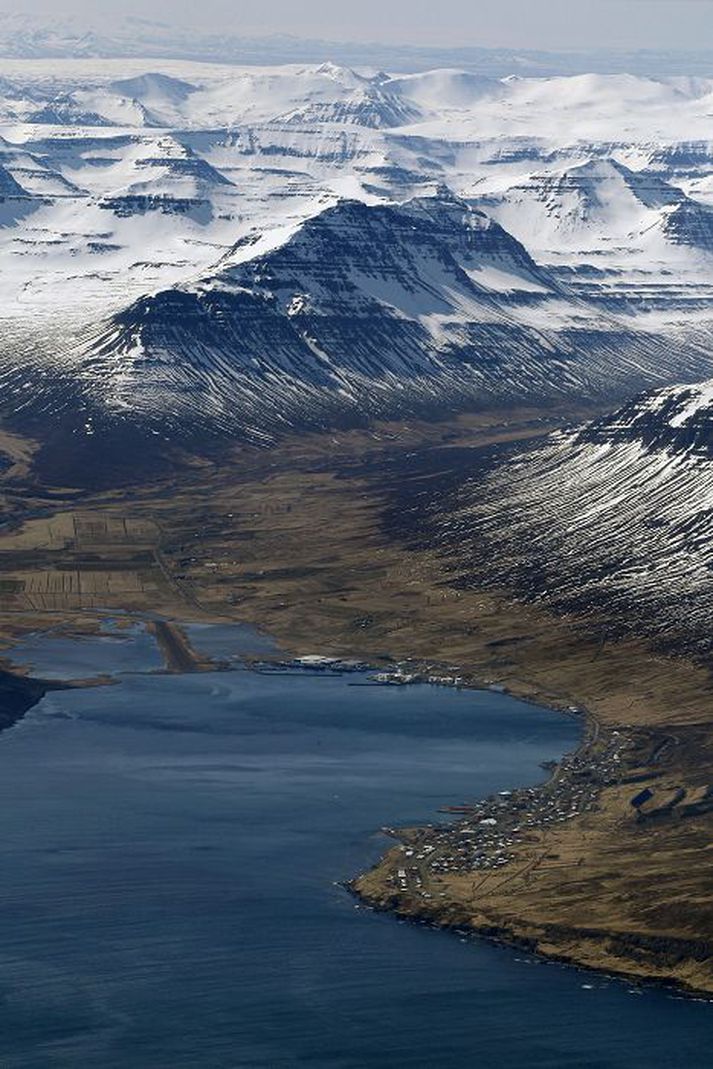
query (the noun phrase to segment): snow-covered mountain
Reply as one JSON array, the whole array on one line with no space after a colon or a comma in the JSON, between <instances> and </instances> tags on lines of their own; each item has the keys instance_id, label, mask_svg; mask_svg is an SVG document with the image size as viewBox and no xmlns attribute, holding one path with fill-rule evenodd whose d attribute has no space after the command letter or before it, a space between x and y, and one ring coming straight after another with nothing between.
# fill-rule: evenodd
<instances>
[{"instance_id":1,"label":"snow-covered mountain","mask_svg":"<svg viewBox=\"0 0 713 1069\"><path fill-rule=\"evenodd\" d=\"M650 235L686 199L681 189L668 184L655 174L635 172L613 158L591 158L584 162L534 174L491 197L491 205L511 221L514 229L527 228L531 241L543 247L562 245L580 248L583 241L624 241L629 237Z\"/></svg>"},{"instance_id":2,"label":"snow-covered mountain","mask_svg":"<svg viewBox=\"0 0 713 1069\"><path fill-rule=\"evenodd\" d=\"M552 604L558 609L595 617L610 638L630 631L649 634L663 648L709 655L713 640L713 379L694 386L674 386L639 396L608 417L571 432L557 434L542 447L516 457L483 477L476 477L461 490L454 514L439 521L440 537L470 553L476 571L482 568L493 582L515 586L523 595Z\"/></svg>"},{"instance_id":3,"label":"snow-covered mountain","mask_svg":"<svg viewBox=\"0 0 713 1069\"><path fill-rule=\"evenodd\" d=\"M322 64L239 68L177 62L6 60L0 91L0 372L3 412L75 412L77 434L117 418L165 428L185 424L261 437L289 426L456 405L563 398L620 400L642 388L713 375L713 143L707 140L713 81L610 76L501 79L445 68L408 75Z\"/></svg>"},{"instance_id":4,"label":"snow-covered mountain","mask_svg":"<svg viewBox=\"0 0 713 1069\"><path fill-rule=\"evenodd\" d=\"M693 378L713 371L713 358L693 345L662 346L661 339L590 307L565 293L534 261L523 246L490 217L444 190L397 205L337 199L306 220L244 237L203 276L142 297L78 335L64 348L53 333L54 363L70 376L92 409L91 432L108 421L133 419L175 434L198 428L265 438L293 426L313 426L479 403L550 402L564 398L593 400L619 396L638 384L670 378L683 365ZM48 402L37 393L25 413Z\"/></svg>"}]
</instances>

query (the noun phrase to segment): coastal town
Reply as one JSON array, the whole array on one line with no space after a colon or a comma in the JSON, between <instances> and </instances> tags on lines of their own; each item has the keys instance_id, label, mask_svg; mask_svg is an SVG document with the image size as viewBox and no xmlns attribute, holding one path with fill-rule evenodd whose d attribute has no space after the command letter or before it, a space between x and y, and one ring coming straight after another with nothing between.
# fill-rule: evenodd
<instances>
[{"instance_id":1,"label":"coastal town","mask_svg":"<svg viewBox=\"0 0 713 1069\"><path fill-rule=\"evenodd\" d=\"M429 825L414 831L383 830L400 841L398 852L401 859L390 880L395 893L415 893L426 900L437 894L445 898L445 892L434 890L440 876L501 870L517 859L518 847L538 842L541 831L553 825L567 822L596 808L598 794L602 787L620 779L626 751L632 743L619 732L613 731L603 738L598 734L583 747L554 766L545 766L552 772L551 779L543 785L502 792L478 802L444 807L442 811L456 818L450 822Z\"/></svg>"}]
</instances>

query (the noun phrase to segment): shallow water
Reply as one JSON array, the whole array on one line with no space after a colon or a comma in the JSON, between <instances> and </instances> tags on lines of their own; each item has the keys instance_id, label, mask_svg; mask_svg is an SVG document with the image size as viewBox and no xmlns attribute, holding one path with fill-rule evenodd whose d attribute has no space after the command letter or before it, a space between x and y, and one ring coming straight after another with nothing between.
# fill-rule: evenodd
<instances>
[{"instance_id":1,"label":"shallow water","mask_svg":"<svg viewBox=\"0 0 713 1069\"><path fill-rule=\"evenodd\" d=\"M28 636L11 650L10 657L14 665L31 665L36 676L51 679L86 679L108 673L115 675L132 672L152 672L163 668L163 662L155 641L141 622L132 622L125 618L119 622L110 618L103 623L101 634L78 639L65 636L58 632L38 632Z\"/></svg>"},{"instance_id":2,"label":"shallow water","mask_svg":"<svg viewBox=\"0 0 713 1069\"><path fill-rule=\"evenodd\" d=\"M186 624L185 630L194 648L200 653L217 659L236 660L246 656L275 655L278 650L277 645L272 638L257 631L248 625L232 624Z\"/></svg>"},{"instance_id":3,"label":"shallow water","mask_svg":"<svg viewBox=\"0 0 713 1069\"><path fill-rule=\"evenodd\" d=\"M652 988L631 995L629 985L529 960L513 952L410 925L361 909L333 882L363 870L385 847L379 825L434 820L438 807L543 778L538 764L577 745L576 722L500 695L415 686L404 688L354 686L360 676L263 675L240 671L186 677L126 675L118 686L50 695L0 741L0 1065L4 1068L85 1067L253 1069L312 1066L333 1069L594 1067L709 1066L713 1006L676 999ZM102 670L116 668L109 643ZM75 649L73 665L88 654Z\"/></svg>"}]
</instances>

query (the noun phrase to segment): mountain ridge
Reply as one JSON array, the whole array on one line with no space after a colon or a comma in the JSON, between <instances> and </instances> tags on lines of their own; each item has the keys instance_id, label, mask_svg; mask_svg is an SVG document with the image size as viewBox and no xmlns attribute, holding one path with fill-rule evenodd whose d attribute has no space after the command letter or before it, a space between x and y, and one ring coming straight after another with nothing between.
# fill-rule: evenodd
<instances>
[{"instance_id":1,"label":"mountain ridge","mask_svg":"<svg viewBox=\"0 0 713 1069\"><path fill-rule=\"evenodd\" d=\"M57 361L109 419L136 419L183 434L192 427L268 439L290 427L385 417L485 403L554 402L563 398L621 396L631 385L660 380L667 358L657 339L588 307L567 292L533 261L525 248L495 221L442 188L433 195L396 205L337 199L300 224L241 239L201 278L144 296L84 334ZM713 368L713 361L695 348L687 354L692 374ZM90 429L95 434L101 419L97 415Z\"/></svg>"}]
</instances>

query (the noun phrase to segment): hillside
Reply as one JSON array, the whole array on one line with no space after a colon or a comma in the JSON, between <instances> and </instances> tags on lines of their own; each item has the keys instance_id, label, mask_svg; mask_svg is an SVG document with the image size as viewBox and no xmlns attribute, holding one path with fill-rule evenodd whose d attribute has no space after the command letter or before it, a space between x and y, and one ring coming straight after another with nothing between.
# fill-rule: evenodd
<instances>
[{"instance_id":1,"label":"hillside","mask_svg":"<svg viewBox=\"0 0 713 1069\"><path fill-rule=\"evenodd\" d=\"M530 600L582 616L606 638L646 633L662 649L702 656L710 655L713 601L713 382L694 386L672 387L639 396L610 416L569 432L560 432L540 448L519 455L463 487L457 497L454 516L439 521L442 539L468 558L471 544L471 564L486 557L488 581L509 584Z\"/></svg>"}]
</instances>

